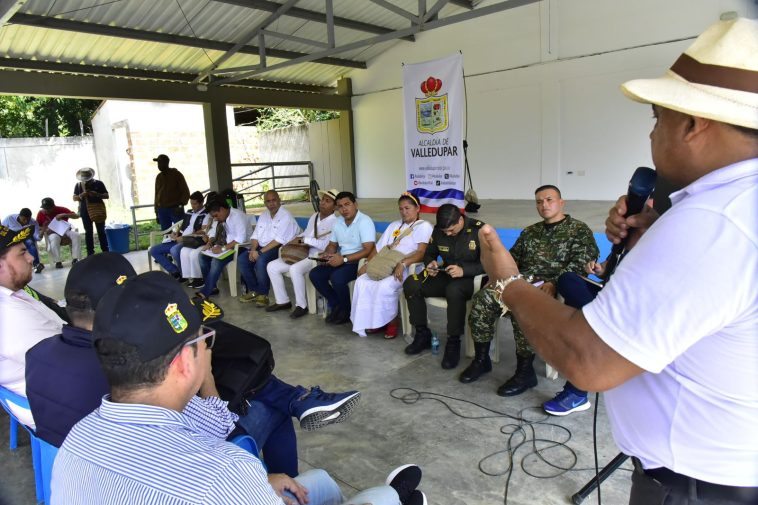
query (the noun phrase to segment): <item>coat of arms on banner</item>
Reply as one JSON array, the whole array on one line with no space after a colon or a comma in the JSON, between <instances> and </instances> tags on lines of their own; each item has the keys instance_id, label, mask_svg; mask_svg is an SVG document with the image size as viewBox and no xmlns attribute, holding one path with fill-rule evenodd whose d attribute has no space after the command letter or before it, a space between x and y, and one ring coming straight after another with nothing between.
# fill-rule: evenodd
<instances>
[{"instance_id":1,"label":"coat of arms on banner","mask_svg":"<svg viewBox=\"0 0 758 505\"><path fill-rule=\"evenodd\" d=\"M448 94L437 96L442 87L442 80L431 76L422 82L420 87L426 98L421 99L417 98L416 103L417 128L418 132L433 133L444 131L448 128Z\"/></svg>"}]
</instances>

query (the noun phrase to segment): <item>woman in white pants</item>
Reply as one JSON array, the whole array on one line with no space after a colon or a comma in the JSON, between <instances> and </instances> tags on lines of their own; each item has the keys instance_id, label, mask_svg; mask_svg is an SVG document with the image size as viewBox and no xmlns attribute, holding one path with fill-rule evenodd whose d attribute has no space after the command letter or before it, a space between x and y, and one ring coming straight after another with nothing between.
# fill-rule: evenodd
<instances>
[{"instance_id":1,"label":"woman in white pants","mask_svg":"<svg viewBox=\"0 0 758 505\"><path fill-rule=\"evenodd\" d=\"M334 213L337 189L318 190L320 199L319 211L311 216L305 231L296 237L291 243L309 245L308 257L291 265L279 258L267 264L267 269L275 299L275 304L269 306L266 310L272 312L291 308L291 303L284 282L284 273L289 272L295 295L296 307L289 316L294 319L301 317L308 313L306 290L306 277L308 273L317 263L310 257L315 257L326 248L329 242L331 230L336 220Z\"/></svg>"},{"instance_id":2,"label":"woman in white pants","mask_svg":"<svg viewBox=\"0 0 758 505\"><path fill-rule=\"evenodd\" d=\"M409 193L405 193L397 200L401 219L391 223L377 243L375 250L368 256L368 263L385 248L396 250L404 255L398 262L390 275L380 280L372 280L367 273L367 264L359 269L353 292L351 315L354 332L363 337L368 333L376 333L385 330L385 338L394 338L397 334L396 318L398 309L398 302L403 282L408 274L408 266L422 260L434 227L429 222L419 219L420 207L415 197Z\"/></svg>"}]
</instances>

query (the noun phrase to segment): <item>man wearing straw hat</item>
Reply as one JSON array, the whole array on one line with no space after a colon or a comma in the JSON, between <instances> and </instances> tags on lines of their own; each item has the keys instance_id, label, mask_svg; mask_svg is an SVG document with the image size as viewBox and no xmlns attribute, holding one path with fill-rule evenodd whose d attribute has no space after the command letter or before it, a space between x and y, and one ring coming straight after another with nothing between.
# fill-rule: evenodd
<instances>
[{"instance_id":1,"label":"man wearing straw hat","mask_svg":"<svg viewBox=\"0 0 758 505\"><path fill-rule=\"evenodd\" d=\"M608 214L606 233L614 244L626 238L628 254L597 298L580 311L561 304L523 281L513 260L491 230L483 230L482 260L488 272L497 282L503 306L512 311L535 350L577 386L589 391L603 391L616 445L634 460L630 504L758 504L758 248L758 20L738 19L718 23L705 30L662 78L629 81L621 89L635 101L652 104L655 124L650 135L653 160L660 175L682 188L671 195L672 208L659 217L651 208L625 219L627 197L622 197Z\"/></svg>"},{"instance_id":2,"label":"man wearing straw hat","mask_svg":"<svg viewBox=\"0 0 758 505\"><path fill-rule=\"evenodd\" d=\"M74 187L73 200L79 202L79 212L85 232L85 242L88 256L95 254L94 247L93 222L96 228L102 253L109 251L108 243L105 229L106 213L104 200L109 198L108 192L103 182L94 178L95 172L92 168L87 167L77 170L76 177L79 182Z\"/></svg>"}]
</instances>

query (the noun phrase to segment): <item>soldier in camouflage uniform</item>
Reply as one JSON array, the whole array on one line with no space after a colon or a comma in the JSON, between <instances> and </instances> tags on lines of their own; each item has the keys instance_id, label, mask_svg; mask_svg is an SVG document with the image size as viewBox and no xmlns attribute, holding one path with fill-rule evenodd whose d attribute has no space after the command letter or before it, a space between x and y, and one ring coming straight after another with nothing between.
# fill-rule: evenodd
<instances>
[{"instance_id":1,"label":"soldier in camouflage uniform","mask_svg":"<svg viewBox=\"0 0 758 505\"><path fill-rule=\"evenodd\" d=\"M447 301L447 329L448 337L441 365L445 369L456 368L460 358L460 337L464 332L467 301L472 297L474 290L473 278L485 272L480 260L479 230L485 225L480 221L462 216L459 209L451 204L444 204L438 210L436 217L437 221L423 260L427 268L419 274L409 276L404 283L403 288L409 310L410 322L416 330L413 342L404 349L407 354L417 354L430 347L431 341L431 332L427 325L426 297L445 297ZM442 258L441 265L437 263L437 256Z\"/></svg>"},{"instance_id":2,"label":"soldier in camouflage uniform","mask_svg":"<svg viewBox=\"0 0 758 505\"><path fill-rule=\"evenodd\" d=\"M563 213L564 202L561 198L560 189L548 184L537 189L535 195L537 210L543 221L525 228L510 251L524 277L532 276L532 282L545 281L539 288L554 297L556 293L557 278L566 272L584 273L585 265L598 257L599 252L592 232L586 224ZM502 315L493 286L488 286L474 295L469 322L475 347L475 358L467 369L461 373L459 380L464 383L474 382L483 374L491 371L489 352L490 343L494 335L496 322ZM500 397L518 395L537 384L537 378L533 368L534 354L517 322L512 319L516 347L517 361L516 373L497 390Z\"/></svg>"}]
</instances>

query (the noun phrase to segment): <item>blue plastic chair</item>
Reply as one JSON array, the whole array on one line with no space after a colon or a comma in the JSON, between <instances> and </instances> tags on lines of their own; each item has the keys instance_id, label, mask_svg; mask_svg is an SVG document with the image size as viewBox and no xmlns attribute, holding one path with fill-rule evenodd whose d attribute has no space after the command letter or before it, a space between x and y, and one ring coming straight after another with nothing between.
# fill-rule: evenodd
<instances>
[{"instance_id":1,"label":"blue plastic chair","mask_svg":"<svg viewBox=\"0 0 758 505\"><path fill-rule=\"evenodd\" d=\"M10 404L26 409L30 409L28 401L25 397L19 395L1 386L0 387L0 404L10 417L10 449L14 451L17 447L17 436L19 423L29 433L31 446L33 467L35 478L35 484L36 498L39 503L45 501L41 468L40 443L42 442L36 435L34 431L17 420L10 409ZM49 487L49 478L48 480L48 489Z\"/></svg>"},{"instance_id":2,"label":"blue plastic chair","mask_svg":"<svg viewBox=\"0 0 758 505\"><path fill-rule=\"evenodd\" d=\"M265 463L263 460L256 442L252 436L248 435L237 435L227 441L233 444L248 452L257 458L261 463L266 470L267 468Z\"/></svg>"}]
</instances>

